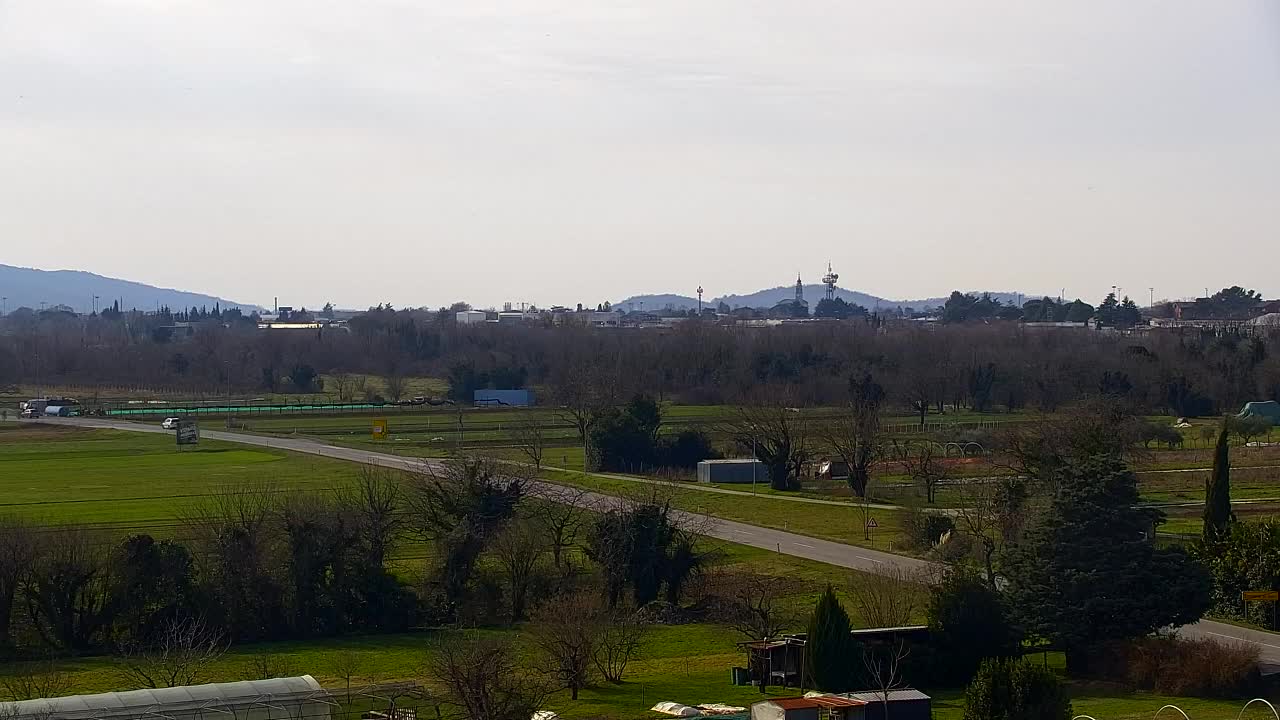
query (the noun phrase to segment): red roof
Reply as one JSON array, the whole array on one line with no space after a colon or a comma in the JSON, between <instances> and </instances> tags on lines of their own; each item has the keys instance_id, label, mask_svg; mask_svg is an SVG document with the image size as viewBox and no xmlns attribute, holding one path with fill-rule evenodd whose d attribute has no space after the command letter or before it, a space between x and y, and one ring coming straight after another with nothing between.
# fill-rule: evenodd
<instances>
[{"instance_id":1,"label":"red roof","mask_svg":"<svg viewBox=\"0 0 1280 720\"><path fill-rule=\"evenodd\" d=\"M765 702L772 703L785 710L803 710L807 708L823 707L809 698L775 698L771 700L765 700Z\"/></svg>"},{"instance_id":2,"label":"red roof","mask_svg":"<svg viewBox=\"0 0 1280 720\"><path fill-rule=\"evenodd\" d=\"M835 696L817 696L808 699L819 704L821 706L829 709L859 707L869 704L864 701L854 699Z\"/></svg>"}]
</instances>

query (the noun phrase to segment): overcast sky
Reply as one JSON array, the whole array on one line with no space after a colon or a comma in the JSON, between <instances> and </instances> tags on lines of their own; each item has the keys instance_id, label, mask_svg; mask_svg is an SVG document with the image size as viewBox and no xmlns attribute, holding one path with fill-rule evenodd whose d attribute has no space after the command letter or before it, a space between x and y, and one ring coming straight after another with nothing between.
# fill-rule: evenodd
<instances>
[{"instance_id":1,"label":"overcast sky","mask_svg":"<svg viewBox=\"0 0 1280 720\"><path fill-rule=\"evenodd\" d=\"M1139 298L1185 296L1236 283L1280 296L1280 4L1274 0L646 0L436 1L430 0L0 0L0 263L78 269L264 304L408 305L601 302L640 292L737 293L819 277L830 259L846 287L896 299L940 295L954 288L1066 293L1093 300L1119 284Z\"/></svg>"}]
</instances>

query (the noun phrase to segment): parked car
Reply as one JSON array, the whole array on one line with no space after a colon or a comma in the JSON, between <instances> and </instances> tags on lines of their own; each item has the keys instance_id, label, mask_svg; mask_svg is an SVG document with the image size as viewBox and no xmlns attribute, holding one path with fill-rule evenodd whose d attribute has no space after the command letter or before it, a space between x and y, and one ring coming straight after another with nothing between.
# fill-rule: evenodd
<instances>
[{"instance_id":1,"label":"parked car","mask_svg":"<svg viewBox=\"0 0 1280 720\"><path fill-rule=\"evenodd\" d=\"M34 408L29 407L22 410L20 417L25 418L37 418L41 417L41 411Z\"/></svg>"},{"instance_id":2,"label":"parked car","mask_svg":"<svg viewBox=\"0 0 1280 720\"><path fill-rule=\"evenodd\" d=\"M163 421L161 425L164 430L175 430L178 428L181 418L177 417L166 417Z\"/></svg>"}]
</instances>

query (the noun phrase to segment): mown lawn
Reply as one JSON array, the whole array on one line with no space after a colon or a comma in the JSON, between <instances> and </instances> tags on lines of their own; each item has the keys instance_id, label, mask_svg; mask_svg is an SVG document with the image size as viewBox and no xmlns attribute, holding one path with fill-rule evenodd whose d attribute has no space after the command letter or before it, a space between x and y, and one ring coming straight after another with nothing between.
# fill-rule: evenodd
<instances>
[{"instance_id":1,"label":"mown lawn","mask_svg":"<svg viewBox=\"0 0 1280 720\"><path fill-rule=\"evenodd\" d=\"M41 524L76 523L128 529L169 528L182 513L220 489L251 483L268 483L286 491L330 489L348 482L354 472L351 463L229 443L202 441L198 447L178 449L170 436L58 426L0 423L0 510L32 519Z\"/></svg>"}]
</instances>

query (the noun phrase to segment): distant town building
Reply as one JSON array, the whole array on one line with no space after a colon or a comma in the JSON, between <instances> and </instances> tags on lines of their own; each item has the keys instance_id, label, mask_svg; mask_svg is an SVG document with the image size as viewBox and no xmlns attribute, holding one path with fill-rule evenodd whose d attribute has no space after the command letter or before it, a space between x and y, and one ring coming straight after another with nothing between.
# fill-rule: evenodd
<instances>
[{"instance_id":1,"label":"distant town building","mask_svg":"<svg viewBox=\"0 0 1280 720\"><path fill-rule=\"evenodd\" d=\"M488 313L478 310L464 310L456 313L455 318L458 325L472 325L485 323L488 319Z\"/></svg>"}]
</instances>

